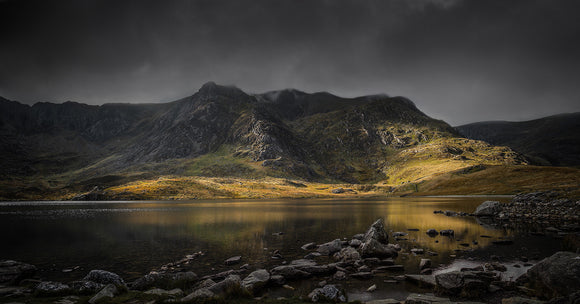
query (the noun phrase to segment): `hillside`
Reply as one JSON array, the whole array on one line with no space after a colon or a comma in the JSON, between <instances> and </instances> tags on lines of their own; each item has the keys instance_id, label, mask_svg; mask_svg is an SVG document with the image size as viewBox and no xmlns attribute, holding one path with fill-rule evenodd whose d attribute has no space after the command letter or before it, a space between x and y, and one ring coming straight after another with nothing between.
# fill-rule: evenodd
<instances>
[{"instance_id":1,"label":"hillside","mask_svg":"<svg viewBox=\"0 0 580 304\"><path fill-rule=\"evenodd\" d=\"M418 195L425 184L461 170L482 171L497 167L527 166L527 159L509 148L463 138L448 124L425 115L407 98L382 95L343 98L327 93L310 94L294 90L273 91L262 94L248 94L235 87L222 86L209 82L194 95L166 104L109 104L93 106L72 102L60 104L40 103L30 106L4 99L0 99L0 199L157 199L380 196L412 192ZM520 189L516 187L505 190L512 194ZM479 189L465 189L466 195ZM566 185L565 191L576 191Z\"/></svg>"},{"instance_id":2,"label":"hillside","mask_svg":"<svg viewBox=\"0 0 580 304\"><path fill-rule=\"evenodd\" d=\"M580 166L580 113L571 113L552 116L534 120L519 122L509 122L503 121L481 122L459 126L455 129L467 138L486 141L492 144L508 146L517 151L526 155L535 163L543 165L564 166Z\"/></svg>"}]
</instances>

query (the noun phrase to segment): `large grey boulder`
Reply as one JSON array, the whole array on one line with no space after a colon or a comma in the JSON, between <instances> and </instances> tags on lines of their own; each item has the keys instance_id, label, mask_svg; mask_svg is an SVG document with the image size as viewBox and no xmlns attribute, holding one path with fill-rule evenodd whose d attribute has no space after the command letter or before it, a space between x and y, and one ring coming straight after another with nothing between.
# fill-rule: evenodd
<instances>
[{"instance_id":1,"label":"large grey boulder","mask_svg":"<svg viewBox=\"0 0 580 304\"><path fill-rule=\"evenodd\" d=\"M334 285L326 285L323 287L314 289L307 297L313 302L323 301L328 302L346 302L346 298L342 292Z\"/></svg>"},{"instance_id":2,"label":"large grey boulder","mask_svg":"<svg viewBox=\"0 0 580 304\"><path fill-rule=\"evenodd\" d=\"M181 302L187 302L191 301L195 299L204 299L211 298L215 297L215 294L207 288L199 288L185 297L181 299Z\"/></svg>"},{"instance_id":3,"label":"large grey boulder","mask_svg":"<svg viewBox=\"0 0 580 304\"><path fill-rule=\"evenodd\" d=\"M363 258L374 257L384 258L389 257L393 257L397 256L397 251L392 247L388 245L388 236L385 230L383 219L379 219L374 222L364 235L361 246L359 247L359 251Z\"/></svg>"},{"instance_id":4,"label":"large grey boulder","mask_svg":"<svg viewBox=\"0 0 580 304\"><path fill-rule=\"evenodd\" d=\"M252 293L258 290L267 284L270 278L270 274L264 269L258 269L250 274L242 280L241 285L242 287Z\"/></svg>"},{"instance_id":5,"label":"large grey boulder","mask_svg":"<svg viewBox=\"0 0 580 304\"><path fill-rule=\"evenodd\" d=\"M91 270L83 279L83 281L91 281L96 283L105 284L113 284L119 286L124 286L126 285L123 279L118 275L114 273L103 270Z\"/></svg>"},{"instance_id":6,"label":"large grey boulder","mask_svg":"<svg viewBox=\"0 0 580 304\"><path fill-rule=\"evenodd\" d=\"M580 254L569 252L558 252L553 255L541 261L537 264L530 268L527 272L528 285L538 293L537 295L544 298L565 297L579 290L580 284Z\"/></svg>"},{"instance_id":7,"label":"large grey boulder","mask_svg":"<svg viewBox=\"0 0 580 304\"><path fill-rule=\"evenodd\" d=\"M15 261L11 260L4 260L0 262L0 285L13 285L18 284L21 280L25 279L30 278L34 275L37 270L35 266L28 264Z\"/></svg>"},{"instance_id":8,"label":"large grey boulder","mask_svg":"<svg viewBox=\"0 0 580 304\"><path fill-rule=\"evenodd\" d=\"M477 207L474 213L475 216L493 216L499 213L502 209L502 205L500 202L496 201L485 201Z\"/></svg>"}]
</instances>

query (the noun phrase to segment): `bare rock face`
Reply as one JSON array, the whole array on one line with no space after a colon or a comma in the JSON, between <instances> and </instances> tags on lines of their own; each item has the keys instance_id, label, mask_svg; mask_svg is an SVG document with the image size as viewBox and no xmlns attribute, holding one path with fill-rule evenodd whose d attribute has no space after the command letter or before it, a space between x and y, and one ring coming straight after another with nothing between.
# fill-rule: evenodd
<instances>
[{"instance_id":1,"label":"bare rock face","mask_svg":"<svg viewBox=\"0 0 580 304\"><path fill-rule=\"evenodd\" d=\"M361 246L359 248L362 257L381 257L379 258L392 257L397 256L397 251L393 248L388 246L388 236L385 230L384 223L383 219L379 219L374 222L364 235Z\"/></svg>"},{"instance_id":2,"label":"bare rock face","mask_svg":"<svg viewBox=\"0 0 580 304\"><path fill-rule=\"evenodd\" d=\"M21 280L29 278L36 272L37 268L32 265L11 260L0 261L0 285L11 285L18 284Z\"/></svg>"},{"instance_id":3,"label":"bare rock face","mask_svg":"<svg viewBox=\"0 0 580 304\"><path fill-rule=\"evenodd\" d=\"M561 297L566 297L577 291L580 284L580 254L569 252L558 252L553 255L541 261L528 270L527 275L528 283L531 288L537 291L538 296L546 298Z\"/></svg>"}]
</instances>

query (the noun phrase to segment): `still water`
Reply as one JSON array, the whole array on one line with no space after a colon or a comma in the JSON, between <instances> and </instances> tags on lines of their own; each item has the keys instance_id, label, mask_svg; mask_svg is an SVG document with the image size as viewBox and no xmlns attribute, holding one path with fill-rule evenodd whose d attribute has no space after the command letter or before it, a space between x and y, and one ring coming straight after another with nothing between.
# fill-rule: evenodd
<instances>
[{"instance_id":1,"label":"still water","mask_svg":"<svg viewBox=\"0 0 580 304\"><path fill-rule=\"evenodd\" d=\"M405 265L405 273L417 273L419 260L423 257L404 253L413 248L422 248L439 253L431 258L435 267L446 265L461 257L487 258L492 254L514 258L524 255L541 258L557 251L559 245L555 240L534 238L525 232L482 225L473 217L450 217L433 213L434 210L451 210L472 213L480 203L490 198L476 197L424 197L420 198L392 198L380 200L289 200L205 201L89 202L0 202L0 259L12 259L36 265L43 279L65 281L80 279L91 269L103 269L116 272L129 282L164 264L178 260L189 254L201 251L206 254L194 262L194 270L199 276L228 269L223 261L231 256L242 255L242 264L249 263L252 269L262 267L269 269L286 261L301 258L307 253L299 247L308 242L324 243L339 238L350 239L354 234L364 233L370 224L380 217L384 218L389 234L400 231L407 233L406 240L395 241L391 236L390 242L398 243L404 248L396 263ZM431 228L438 230L453 229L456 237L430 237L424 232ZM515 240L514 245L505 246L492 245L491 241L506 238ZM273 250L279 250L284 260L275 260L271 258ZM352 289L361 288L371 283L365 282L359 286L353 285ZM492 198L506 203L510 198ZM70 269L76 267L75 271L63 273L62 269Z\"/></svg>"}]
</instances>

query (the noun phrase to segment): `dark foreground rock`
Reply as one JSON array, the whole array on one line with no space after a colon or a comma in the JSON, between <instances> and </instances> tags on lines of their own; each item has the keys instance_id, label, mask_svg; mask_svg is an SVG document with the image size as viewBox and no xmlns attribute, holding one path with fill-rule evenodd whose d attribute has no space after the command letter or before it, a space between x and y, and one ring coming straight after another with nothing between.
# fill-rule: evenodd
<instances>
[{"instance_id":1,"label":"dark foreground rock","mask_svg":"<svg viewBox=\"0 0 580 304\"><path fill-rule=\"evenodd\" d=\"M36 273L37 269L35 266L28 264L11 260L4 260L0 262L0 285L16 285L21 281L25 279L31 278Z\"/></svg>"},{"instance_id":2,"label":"dark foreground rock","mask_svg":"<svg viewBox=\"0 0 580 304\"><path fill-rule=\"evenodd\" d=\"M346 302L346 298L342 292L334 285L325 285L324 287L313 290L307 297L313 302L318 302L322 301L329 302Z\"/></svg>"},{"instance_id":3,"label":"dark foreground rock","mask_svg":"<svg viewBox=\"0 0 580 304\"><path fill-rule=\"evenodd\" d=\"M136 290L146 290L154 287L166 289L181 288L186 286L190 286L199 280L197 275L193 272L189 271L188 272L164 273L152 272L138 279L131 285L131 289Z\"/></svg>"},{"instance_id":4,"label":"dark foreground rock","mask_svg":"<svg viewBox=\"0 0 580 304\"><path fill-rule=\"evenodd\" d=\"M118 275L114 273L108 271L102 270L91 270L83 279L83 281L90 281L101 284L113 284L119 286L124 286L126 285L123 279Z\"/></svg>"},{"instance_id":5,"label":"dark foreground rock","mask_svg":"<svg viewBox=\"0 0 580 304\"><path fill-rule=\"evenodd\" d=\"M397 256L397 251L392 247L388 246L388 236L385 230L384 223L383 219L379 219L374 222L365 234L363 238L362 243L359 248L361 256L366 258L371 257L385 258Z\"/></svg>"},{"instance_id":6,"label":"dark foreground rock","mask_svg":"<svg viewBox=\"0 0 580 304\"><path fill-rule=\"evenodd\" d=\"M543 260L528 270L527 275L527 282L529 287L535 290L538 296L545 298L566 297L580 290L580 254L569 252L557 252L557 253Z\"/></svg>"},{"instance_id":7,"label":"dark foreground rock","mask_svg":"<svg viewBox=\"0 0 580 304\"><path fill-rule=\"evenodd\" d=\"M462 271L454 271L452 272L440 274L435 276L436 285L434 290L440 295L445 295L464 298L477 298L486 294L492 281L498 280L498 277L492 272L468 271L460 272Z\"/></svg>"}]
</instances>

